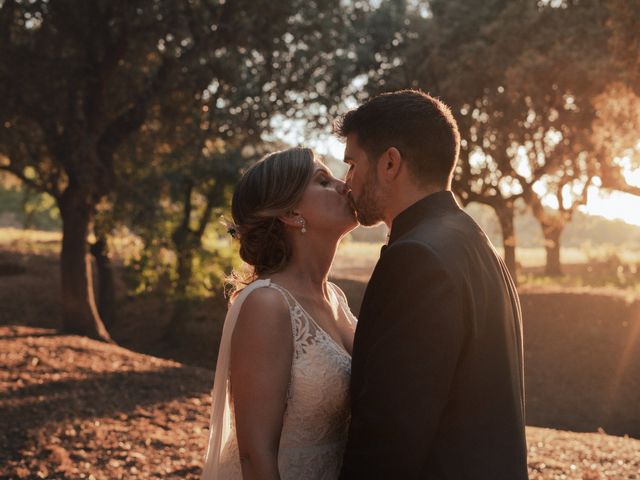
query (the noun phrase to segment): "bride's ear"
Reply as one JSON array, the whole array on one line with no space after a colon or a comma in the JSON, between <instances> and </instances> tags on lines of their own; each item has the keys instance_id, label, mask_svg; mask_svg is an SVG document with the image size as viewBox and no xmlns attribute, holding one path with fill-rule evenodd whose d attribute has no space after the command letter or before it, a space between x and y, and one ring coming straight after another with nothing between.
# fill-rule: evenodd
<instances>
[{"instance_id":1,"label":"bride's ear","mask_svg":"<svg viewBox=\"0 0 640 480\"><path fill-rule=\"evenodd\" d=\"M282 215L281 214L278 218L281 222L287 226L292 227L299 227L300 223L300 220L302 217L299 212L294 210Z\"/></svg>"}]
</instances>

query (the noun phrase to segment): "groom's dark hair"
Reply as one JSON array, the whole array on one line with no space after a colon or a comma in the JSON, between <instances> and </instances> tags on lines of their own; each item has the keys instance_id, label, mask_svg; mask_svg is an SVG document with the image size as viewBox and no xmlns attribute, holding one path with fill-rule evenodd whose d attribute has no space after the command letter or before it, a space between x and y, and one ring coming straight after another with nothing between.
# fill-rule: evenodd
<instances>
[{"instance_id":1,"label":"groom's dark hair","mask_svg":"<svg viewBox=\"0 0 640 480\"><path fill-rule=\"evenodd\" d=\"M391 147L397 148L408 163L410 171L420 183L435 184L445 187L449 186L460 148L460 137L457 124L449 108L441 101L420 90L402 90L381 94L374 97L354 110L349 111L334 123L334 133L343 138L355 132L360 147L367 153L369 161L374 161L386 150Z\"/></svg>"}]
</instances>

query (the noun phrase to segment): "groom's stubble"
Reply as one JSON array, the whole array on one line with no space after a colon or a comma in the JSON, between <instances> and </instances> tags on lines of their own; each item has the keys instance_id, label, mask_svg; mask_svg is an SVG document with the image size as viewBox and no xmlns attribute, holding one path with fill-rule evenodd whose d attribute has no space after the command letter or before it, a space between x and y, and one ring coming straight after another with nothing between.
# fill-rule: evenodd
<instances>
[{"instance_id":1,"label":"groom's stubble","mask_svg":"<svg viewBox=\"0 0 640 480\"><path fill-rule=\"evenodd\" d=\"M382 197L381 199L379 184L376 177L376 169L370 168L367 173L365 182L358 198L353 198L353 202L356 210L357 219L362 226L372 226L384 221L384 213L382 207Z\"/></svg>"}]
</instances>

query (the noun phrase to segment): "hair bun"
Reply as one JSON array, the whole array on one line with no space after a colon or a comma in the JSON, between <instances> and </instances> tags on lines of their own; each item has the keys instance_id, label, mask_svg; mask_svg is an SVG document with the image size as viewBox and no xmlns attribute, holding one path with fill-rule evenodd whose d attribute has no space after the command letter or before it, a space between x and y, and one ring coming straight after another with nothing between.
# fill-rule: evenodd
<instances>
[{"instance_id":1,"label":"hair bun","mask_svg":"<svg viewBox=\"0 0 640 480\"><path fill-rule=\"evenodd\" d=\"M254 269L254 276L275 273L285 267L291 257L292 247L285 224L277 218L293 210L299 202L312 177L314 169L314 157L311 149L301 148L293 148L268 155L249 168L241 178L234 192L232 202L232 214L235 224L228 224L228 232L240 242L240 257Z\"/></svg>"}]
</instances>

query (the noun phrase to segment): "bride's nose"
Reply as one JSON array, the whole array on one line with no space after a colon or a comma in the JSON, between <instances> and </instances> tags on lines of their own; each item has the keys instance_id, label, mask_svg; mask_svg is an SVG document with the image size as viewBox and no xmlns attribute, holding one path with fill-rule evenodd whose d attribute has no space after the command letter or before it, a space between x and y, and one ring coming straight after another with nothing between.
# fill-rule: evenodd
<instances>
[{"instance_id":1,"label":"bride's nose","mask_svg":"<svg viewBox=\"0 0 640 480\"><path fill-rule=\"evenodd\" d=\"M338 180L336 189L341 195L345 195L349 193L350 189L346 184L345 182Z\"/></svg>"}]
</instances>

